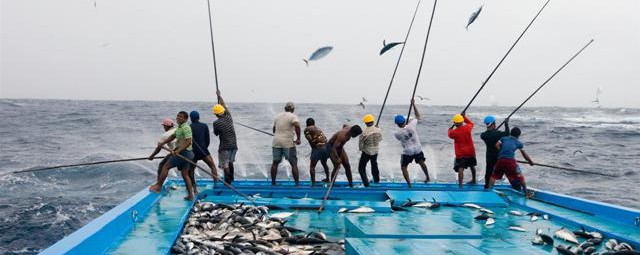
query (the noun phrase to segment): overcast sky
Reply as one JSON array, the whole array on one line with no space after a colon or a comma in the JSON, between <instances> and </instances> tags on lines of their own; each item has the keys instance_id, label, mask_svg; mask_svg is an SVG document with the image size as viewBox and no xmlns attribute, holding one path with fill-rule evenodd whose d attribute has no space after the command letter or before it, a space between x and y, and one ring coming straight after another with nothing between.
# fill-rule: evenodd
<instances>
[{"instance_id":1,"label":"overcast sky","mask_svg":"<svg viewBox=\"0 0 640 255\"><path fill-rule=\"evenodd\" d=\"M1 44L0 61L0 98L211 101L215 99L206 0L149 0L0 0ZM378 55L383 39L400 42L404 37L417 1L339 0L212 0L212 10L220 89L229 102L273 102L358 103L361 97L367 97L372 105L381 103L400 49L396 48L382 56ZM598 86L602 88L601 105L608 107L640 107L640 14L640 0L552 0L475 101L477 105L516 105L592 38L596 41L566 68L531 101L529 105L548 106L591 106ZM440 0L437 6L424 66L417 94L431 98L430 104L464 106L542 5L544 0L513 1L509 0ZM390 96L390 103L407 103L415 80L433 1L423 0ZM326 57L305 67L303 60L321 46L333 46L334 50ZM483 4L484 8L475 23L466 31L465 26L470 14Z\"/></svg>"}]
</instances>

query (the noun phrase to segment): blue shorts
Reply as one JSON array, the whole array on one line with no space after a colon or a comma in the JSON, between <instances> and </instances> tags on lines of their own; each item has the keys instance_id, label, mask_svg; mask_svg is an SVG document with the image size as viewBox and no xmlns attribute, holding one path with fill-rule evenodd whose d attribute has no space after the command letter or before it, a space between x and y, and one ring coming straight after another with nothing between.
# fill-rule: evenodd
<instances>
[{"instance_id":1,"label":"blue shorts","mask_svg":"<svg viewBox=\"0 0 640 255\"><path fill-rule=\"evenodd\" d=\"M189 170L190 163L180 157L174 155L170 157L169 164L169 169L176 167L181 171L185 170ZM189 160L193 160L194 156L193 151L184 150L179 154L181 155L189 159Z\"/></svg>"},{"instance_id":2,"label":"blue shorts","mask_svg":"<svg viewBox=\"0 0 640 255\"><path fill-rule=\"evenodd\" d=\"M273 161L277 162L281 162L283 157L292 165L296 165L297 163L297 153L295 145L294 147L288 148L278 148L272 147L273 159Z\"/></svg>"}]
</instances>

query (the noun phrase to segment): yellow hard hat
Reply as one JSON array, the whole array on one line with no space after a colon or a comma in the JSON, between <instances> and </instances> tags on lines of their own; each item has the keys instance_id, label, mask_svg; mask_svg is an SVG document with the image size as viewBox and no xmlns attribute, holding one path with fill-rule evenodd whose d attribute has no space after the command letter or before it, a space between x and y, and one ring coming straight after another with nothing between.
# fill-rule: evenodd
<instances>
[{"instance_id":1,"label":"yellow hard hat","mask_svg":"<svg viewBox=\"0 0 640 255\"><path fill-rule=\"evenodd\" d=\"M375 117L371 114L367 114L362 118L364 119L362 119L364 123L374 122L375 121Z\"/></svg>"},{"instance_id":2,"label":"yellow hard hat","mask_svg":"<svg viewBox=\"0 0 640 255\"><path fill-rule=\"evenodd\" d=\"M225 113L225 109L222 105L218 104L217 104L213 106L212 111L215 115L223 114Z\"/></svg>"},{"instance_id":3,"label":"yellow hard hat","mask_svg":"<svg viewBox=\"0 0 640 255\"><path fill-rule=\"evenodd\" d=\"M456 114L452 119L454 123L460 123L464 122L464 117L460 114Z\"/></svg>"}]
</instances>

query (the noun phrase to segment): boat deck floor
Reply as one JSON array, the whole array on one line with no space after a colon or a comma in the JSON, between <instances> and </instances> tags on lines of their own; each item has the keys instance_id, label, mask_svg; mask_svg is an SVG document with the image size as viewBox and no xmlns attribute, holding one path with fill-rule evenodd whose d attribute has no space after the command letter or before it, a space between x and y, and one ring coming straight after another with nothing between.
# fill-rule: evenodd
<instances>
[{"instance_id":1,"label":"boat deck floor","mask_svg":"<svg viewBox=\"0 0 640 255\"><path fill-rule=\"evenodd\" d=\"M613 237L626 241L639 248L640 228L632 225L600 217L591 213L578 211L535 200L526 200L517 192L484 191L477 187L466 187L462 191L452 184L420 184L409 190L398 184L377 185L369 188L347 188L344 183L338 183L332 192L323 213L316 213L326 187L305 187L297 188L288 182L274 188L265 182L236 182L236 187L254 199L256 204L273 206L272 213L283 211L296 211L288 220L287 225L307 231L323 231L332 241L345 240L345 254L554 254L558 253L549 245L532 245L531 241L537 228L553 237L553 231L564 227L574 231L583 225L589 230L597 230L605 234L606 238ZM106 254L167 254L189 213L193 203L183 200L184 188L179 181L172 181L165 186L178 184L176 190L168 189L129 233L119 240ZM211 182L203 181L200 185L202 200L217 203L252 203L221 185L214 189ZM429 209L412 207L405 211L392 211L390 200L397 206L408 199L415 201L437 201L443 204L439 209ZM464 203L474 203L495 212L495 224L486 226L484 220L474 220L481 212L475 209L458 206ZM513 209L524 213L539 212L550 215L550 220L531 220L530 216L517 216L510 214ZM350 213L337 213L340 208L354 209L360 206L372 207L377 212L364 214ZM509 226L520 226L525 232L509 230ZM555 244L573 245L555 238ZM604 249L603 244L598 250Z\"/></svg>"}]
</instances>

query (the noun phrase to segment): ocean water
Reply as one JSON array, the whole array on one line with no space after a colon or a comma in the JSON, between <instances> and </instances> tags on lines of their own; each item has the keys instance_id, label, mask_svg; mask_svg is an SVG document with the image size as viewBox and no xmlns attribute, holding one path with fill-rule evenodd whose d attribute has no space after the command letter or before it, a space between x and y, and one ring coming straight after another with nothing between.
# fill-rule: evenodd
<instances>
[{"instance_id":1,"label":"ocean water","mask_svg":"<svg viewBox=\"0 0 640 255\"><path fill-rule=\"evenodd\" d=\"M211 103L183 102L32 100L16 100L0 99L0 116L6 123L0 127L0 141L3 147L0 157L0 234L0 254L33 254L59 240L147 186L153 183L158 162L141 161L82 167L21 174L7 174L12 171L30 168L105 160L149 156L162 132L161 120L166 117L174 117L179 110L199 110L203 122L210 124L215 118L210 113ZM640 162L640 109L597 109L589 108L527 107L512 118L511 125L520 127L523 132L521 138L527 152L536 162L615 174L621 177L606 177L521 165L530 187L552 191L633 208L640 208L637 185L640 181L638 166ZM418 105L424 119L419 123L418 130L431 176L439 182L452 182L456 179L453 170L453 145L446 133L452 115L463 107L457 106L440 106ZM237 156L236 178L267 179L271 158L271 137L236 125L239 149ZM360 124L360 118L367 113L377 114L380 106L369 106L366 110L350 105L299 104L295 112L303 124L306 117L314 117L318 126L329 136L346 124ZM383 140L379 158L379 164L383 180L403 181L399 166L401 147L391 134L398 128L393 125L393 115L407 112L409 106L393 105L387 107L382 117ZM231 103L229 107L236 121L267 131L271 129L272 117L282 110L283 104L249 103ZM474 138L478 159L478 177L482 178L484 171L484 145L478 136L484 129L481 120L487 114L495 114L500 119L508 114L514 107L473 107L467 113L478 125L474 129ZM299 148L299 164L302 180L308 180L308 145L305 140ZM358 156L357 141L350 141L346 147L352 165L355 181L359 180L357 169ZM410 165L410 173L413 179L420 181L425 178L417 165ZM278 178L285 180L290 178L290 168L286 163L281 165ZM219 141L214 137L209 151L215 152Z\"/></svg>"}]
</instances>

